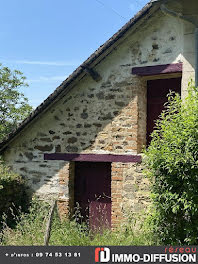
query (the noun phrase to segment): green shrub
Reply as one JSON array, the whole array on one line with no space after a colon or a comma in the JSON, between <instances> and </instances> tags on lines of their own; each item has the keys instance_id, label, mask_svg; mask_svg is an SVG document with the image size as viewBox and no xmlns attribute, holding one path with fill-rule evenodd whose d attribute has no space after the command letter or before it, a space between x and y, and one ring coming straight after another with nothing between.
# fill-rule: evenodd
<instances>
[{"instance_id":1,"label":"green shrub","mask_svg":"<svg viewBox=\"0 0 198 264\"><path fill-rule=\"evenodd\" d=\"M13 214L16 214L17 208L21 207L22 210L25 209L28 199L26 192L26 188L24 180L17 174L13 172L7 167L2 163L0 163L0 226L1 224L3 215L4 213L7 217L7 224L9 225L13 224Z\"/></svg>"},{"instance_id":2,"label":"green shrub","mask_svg":"<svg viewBox=\"0 0 198 264\"><path fill-rule=\"evenodd\" d=\"M198 244L198 91L189 83L188 95L182 103L180 96L170 93L168 97L168 103L165 111L161 114L160 119L156 122L156 126L152 136L151 144L145 152L146 155L145 160L147 167L147 174L150 178L152 183L152 196L154 207L153 222L155 227L154 231L158 236L162 244Z\"/></svg>"}]
</instances>

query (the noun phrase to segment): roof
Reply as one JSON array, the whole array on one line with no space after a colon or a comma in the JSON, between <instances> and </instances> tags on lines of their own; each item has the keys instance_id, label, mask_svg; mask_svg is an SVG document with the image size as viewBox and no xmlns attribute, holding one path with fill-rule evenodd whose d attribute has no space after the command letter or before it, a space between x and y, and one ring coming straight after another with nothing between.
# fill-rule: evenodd
<instances>
[{"instance_id":1,"label":"roof","mask_svg":"<svg viewBox=\"0 0 198 264\"><path fill-rule=\"evenodd\" d=\"M84 68L91 65L114 44L120 39L140 20L148 14L151 9L157 1L156 0L152 0L144 6L142 10L140 11L127 23L116 33L107 41L101 46L84 62L59 86L55 90L52 94L50 94L48 98L42 103L13 131L0 143L0 153L2 153L11 141L25 128L42 113L46 111L51 104L57 100L60 94L68 92L71 90L70 85L76 80L84 73Z\"/></svg>"}]
</instances>

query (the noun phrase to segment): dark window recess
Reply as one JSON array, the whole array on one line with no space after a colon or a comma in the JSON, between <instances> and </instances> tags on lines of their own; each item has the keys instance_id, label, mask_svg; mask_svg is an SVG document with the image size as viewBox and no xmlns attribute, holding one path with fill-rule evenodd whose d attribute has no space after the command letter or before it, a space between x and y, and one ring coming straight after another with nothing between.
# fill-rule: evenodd
<instances>
[{"instance_id":1,"label":"dark window recess","mask_svg":"<svg viewBox=\"0 0 198 264\"><path fill-rule=\"evenodd\" d=\"M155 125L155 121L159 118L159 116L164 109L165 109L164 105L167 101L167 94L168 94L170 90L178 93L181 94L181 78L170 78L172 79L167 79L151 80L147 82L147 146L148 146L151 140L150 136L153 131Z\"/></svg>"}]
</instances>

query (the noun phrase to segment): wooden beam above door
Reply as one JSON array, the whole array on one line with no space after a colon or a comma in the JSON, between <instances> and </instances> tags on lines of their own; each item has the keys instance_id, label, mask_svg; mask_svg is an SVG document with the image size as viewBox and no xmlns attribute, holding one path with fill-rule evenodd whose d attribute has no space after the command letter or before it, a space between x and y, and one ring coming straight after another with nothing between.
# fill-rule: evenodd
<instances>
[{"instance_id":1,"label":"wooden beam above door","mask_svg":"<svg viewBox=\"0 0 198 264\"><path fill-rule=\"evenodd\" d=\"M175 64L170 64L158 65L152 66L136 67L132 68L132 74L140 76L147 76L156 75L169 74L178 73L182 73L183 64L181 63L177 63Z\"/></svg>"},{"instance_id":2,"label":"wooden beam above door","mask_svg":"<svg viewBox=\"0 0 198 264\"><path fill-rule=\"evenodd\" d=\"M44 156L44 160L55 160L74 161L101 162L113 162L132 163L138 163L142 161L142 157L139 155L125 155L105 154L87 154L67 153L49 153L51 154L45 153Z\"/></svg>"}]
</instances>

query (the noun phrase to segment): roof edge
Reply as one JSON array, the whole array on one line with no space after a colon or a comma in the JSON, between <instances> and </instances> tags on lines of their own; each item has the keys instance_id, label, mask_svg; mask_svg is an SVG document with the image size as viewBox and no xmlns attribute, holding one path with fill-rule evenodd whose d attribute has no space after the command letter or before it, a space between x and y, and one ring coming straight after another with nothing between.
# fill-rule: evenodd
<instances>
[{"instance_id":1,"label":"roof edge","mask_svg":"<svg viewBox=\"0 0 198 264\"><path fill-rule=\"evenodd\" d=\"M89 66L117 41L134 25L150 11L151 7L156 3L150 2L148 3L116 33L108 40L101 46L86 60L65 80L56 88L54 92L47 97L25 120L20 123L16 129L9 134L7 136L0 144L0 155L4 151L7 146L18 134L40 114L45 110L47 110L48 106L57 99L59 95L63 92L66 92L66 88L80 76L83 72L83 67L84 65Z\"/></svg>"}]
</instances>

